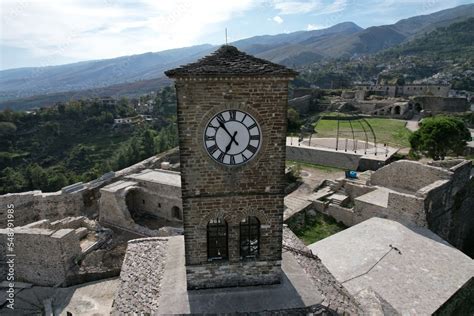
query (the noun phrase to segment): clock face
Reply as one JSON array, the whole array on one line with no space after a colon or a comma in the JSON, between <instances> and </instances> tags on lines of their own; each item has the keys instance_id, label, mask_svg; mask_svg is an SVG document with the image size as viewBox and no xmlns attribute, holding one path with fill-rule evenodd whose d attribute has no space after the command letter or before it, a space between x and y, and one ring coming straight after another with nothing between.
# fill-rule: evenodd
<instances>
[{"instance_id":1,"label":"clock face","mask_svg":"<svg viewBox=\"0 0 474 316\"><path fill-rule=\"evenodd\" d=\"M204 134L204 143L206 150L214 160L222 164L232 166L244 164L253 158L257 153L260 148L261 142L261 132L256 120L249 114L245 112L237 110L226 110L217 114L210 120L205 129Z\"/></svg>"}]
</instances>

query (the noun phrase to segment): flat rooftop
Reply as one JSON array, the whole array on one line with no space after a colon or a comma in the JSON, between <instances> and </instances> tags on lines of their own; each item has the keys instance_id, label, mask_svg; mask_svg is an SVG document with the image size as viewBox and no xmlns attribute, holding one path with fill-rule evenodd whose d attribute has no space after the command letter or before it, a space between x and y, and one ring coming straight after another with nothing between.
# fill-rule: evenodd
<instances>
[{"instance_id":1,"label":"flat rooftop","mask_svg":"<svg viewBox=\"0 0 474 316\"><path fill-rule=\"evenodd\" d=\"M187 290L183 235L164 238L147 238L130 241L122 268L120 285L115 300L113 314L134 313L169 314L207 314L277 312L290 311L302 314L322 312L328 313L337 311L357 315L359 310L350 296L322 265L320 259L311 259L291 251L284 251L282 255L282 266L283 274L281 284L272 285L194 290ZM285 229L285 244L289 244L293 247L299 247L297 237ZM300 249L304 254L308 249Z\"/></svg>"},{"instance_id":2,"label":"flat rooftop","mask_svg":"<svg viewBox=\"0 0 474 316\"><path fill-rule=\"evenodd\" d=\"M181 176L179 172L164 170L159 169L159 170L146 169L138 173L129 175L125 178L132 180L139 181L151 182L155 183L168 185L172 186L181 187Z\"/></svg>"},{"instance_id":3,"label":"flat rooftop","mask_svg":"<svg viewBox=\"0 0 474 316\"><path fill-rule=\"evenodd\" d=\"M353 295L368 289L374 291L400 313L404 315L429 315L437 310L474 276L474 261L460 251L450 245L428 229L408 227L394 221L380 218L372 218L368 220L308 246L342 285ZM391 247L396 247L399 251Z\"/></svg>"},{"instance_id":4,"label":"flat rooftop","mask_svg":"<svg viewBox=\"0 0 474 316\"><path fill-rule=\"evenodd\" d=\"M388 206L389 192L390 194L391 190L386 188L380 187L379 187L373 191L367 193L356 198L354 199L356 200L364 202L369 204L373 204L379 206L387 208Z\"/></svg>"}]
</instances>

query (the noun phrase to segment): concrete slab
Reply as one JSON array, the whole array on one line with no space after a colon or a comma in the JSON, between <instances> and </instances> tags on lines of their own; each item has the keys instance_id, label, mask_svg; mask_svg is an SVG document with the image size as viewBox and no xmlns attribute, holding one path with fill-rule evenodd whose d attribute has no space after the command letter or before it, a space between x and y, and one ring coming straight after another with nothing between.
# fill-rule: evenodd
<instances>
[{"instance_id":1,"label":"concrete slab","mask_svg":"<svg viewBox=\"0 0 474 316\"><path fill-rule=\"evenodd\" d=\"M391 190L384 188L378 188L375 190L370 192L356 198L355 200L364 202L370 204L372 204L386 208L388 207L388 202L389 194Z\"/></svg>"},{"instance_id":2,"label":"concrete slab","mask_svg":"<svg viewBox=\"0 0 474 316\"><path fill-rule=\"evenodd\" d=\"M169 252L161 285L157 314L183 314L192 313L205 314L210 313L215 314L241 312L257 312L304 307L322 303L323 299L304 271L291 254L287 253L283 254L282 266L284 274L282 283L278 285L202 290L187 291L186 286L185 264L184 259L184 243L183 236L169 238Z\"/></svg>"},{"instance_id":3,"label":"concrete slab","mask_svg":"<svg viewBox=\"0 0 474 316\"><path fill-rule=\"evenodd\" d=\"M430 315L446 302L464 285L474 276L474 261L460 251L450 245L428 229L408 227L394 221L378 218L372 218L332 236L310 245L309 248L321 259L323 263L336 278L353 296L363 290L371 289L400 313L404 315ZM397 248L400 252L394 249L390 245Z\"/></svg>"},{"instance_id":4,"label":"concrete slab","mask_svg":"<svg viewBox=\"0 0 474 316\"><path fill-rule=\"evenodd\" d=\"M170 171L166 170L156 170L146 169L139 173L130 175L125 178L137 181L144 181L157 183L164 184L172 186L181 187L181 177L179 172Z\"/></svg>"}]
</instances>

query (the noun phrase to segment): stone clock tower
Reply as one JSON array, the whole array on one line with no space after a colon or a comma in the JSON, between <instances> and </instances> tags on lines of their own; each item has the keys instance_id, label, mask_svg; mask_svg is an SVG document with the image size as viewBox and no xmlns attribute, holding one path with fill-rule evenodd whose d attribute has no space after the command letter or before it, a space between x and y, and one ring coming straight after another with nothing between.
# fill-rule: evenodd
<instances>
[{"instance_id":1,"label":"stone clock tower","mask_svg":"<svg viewBox=\"0 0 474 316\"><path fill-rule=\"evenodd\" d=\"M166 72L167 76L175 79L178 107L178 122L182 187L183 212L187 284L189 289L270 284L279 283L281 275L281 256L285 177L286 115L287 111L288 83L297 74L293 70L246 54L226 44L212 54L196 62Z\"/></svg>"}]
</instances>

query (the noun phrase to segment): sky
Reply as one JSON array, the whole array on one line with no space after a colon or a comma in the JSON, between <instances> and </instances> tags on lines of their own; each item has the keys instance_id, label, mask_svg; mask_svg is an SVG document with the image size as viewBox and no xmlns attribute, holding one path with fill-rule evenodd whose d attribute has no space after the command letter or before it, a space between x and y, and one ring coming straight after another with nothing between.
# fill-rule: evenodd
<instances>
[{"instance_id":1,"label":"sky","mask_svg":"<svg viewBox=\"0 0 474 316\"><path fill-rule=\"evenodd\" d=\"M56 65L87 60L110 58L208 43L217 45L225 43L225 28L228 28L228 42L259 35L285 33L303 30L310 30L326 28L341 22L351 21L364 28L377 25L391 24L401 19L413 16L427 14L474 1L454 0L390 0L384 1L362 0L311 0L307 1L263 0L78 0L37 0L33 1L13 0L1 0L0 7L1 20L0 33L0 70L23 67Z\"/></svg>"}]
</instances>

